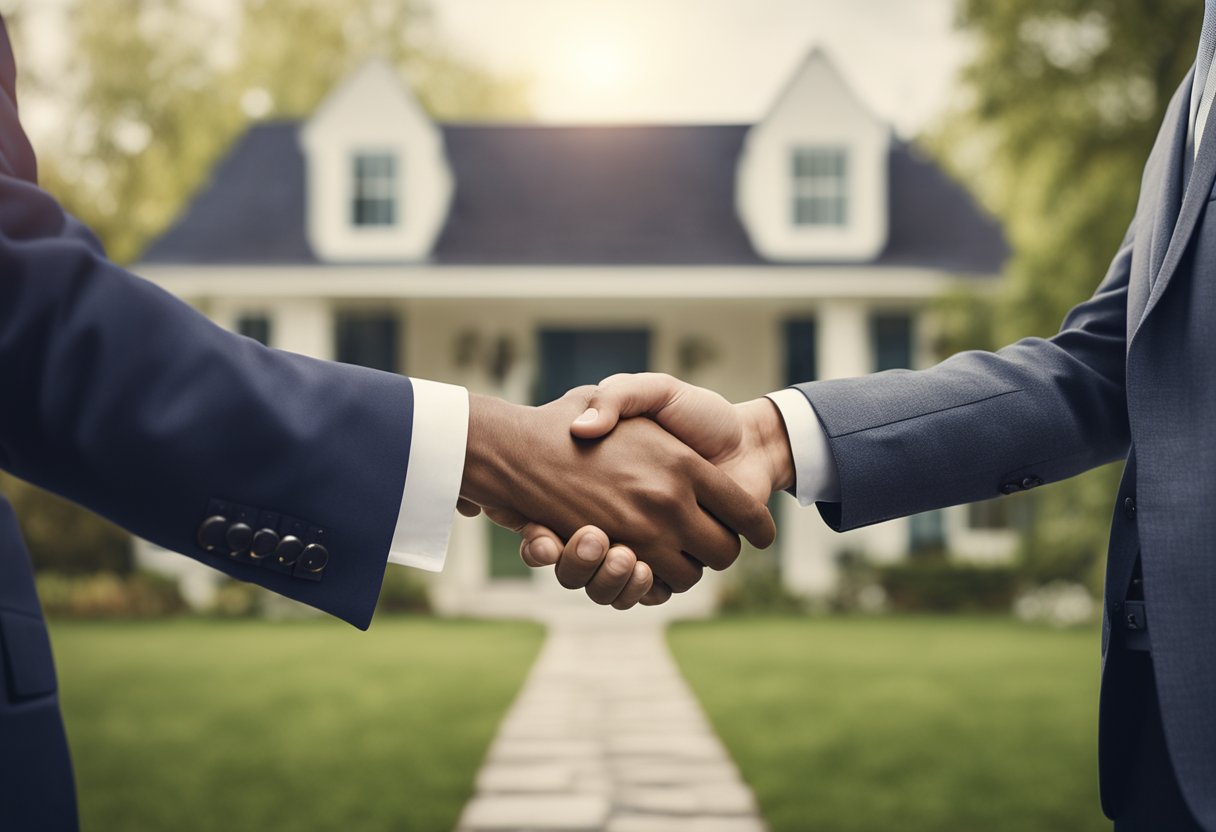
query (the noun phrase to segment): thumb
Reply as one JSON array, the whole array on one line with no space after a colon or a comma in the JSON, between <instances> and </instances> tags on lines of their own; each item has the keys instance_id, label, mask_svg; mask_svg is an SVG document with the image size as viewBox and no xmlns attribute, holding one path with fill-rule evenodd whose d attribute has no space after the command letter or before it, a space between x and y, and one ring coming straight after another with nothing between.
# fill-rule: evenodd
<instances>
[{"instance_id":1,"label":"thumb","mask_svg":"<svg viewBox=\"0 0 1216 832\"><path fill-rule=\"evenodd\" d=\"M592 391L585 411L571 424L571 434L578 438L590 439L602 437L611 431L621 419L644 415L654 416L671 402L684 383L670 375L659 373L640 373L636 374L619 374L606 378Z\"/></svg>"}]
</instances>

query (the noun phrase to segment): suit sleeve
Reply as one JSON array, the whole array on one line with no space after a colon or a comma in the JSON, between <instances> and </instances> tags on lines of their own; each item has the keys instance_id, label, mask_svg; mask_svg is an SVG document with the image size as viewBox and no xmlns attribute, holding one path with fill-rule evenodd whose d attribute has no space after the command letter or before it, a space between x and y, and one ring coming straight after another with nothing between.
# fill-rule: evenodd
<instances>
[{"instance_id":1,"label":"suit sleeve","mask_svg":"<svg viewBox=\"0 0 1216 832\"><path fill-rule=\"evenodd\" d=\"M33 159L18 125L10 89L0 101L0 331L0 466L17 476L76 501L150 541L199 560L238 579L255 583L367 628L377 599L400 508L410 454L413 396L409 378L317 360L266 348L218 327L183 302L108 261L94 237L33 183ZM209 549L199 530L205 519L215 516L275 533L269 540L292 538L299 542L260 559L247 552L232 556L223 541Z\"/></svg>"},{"instance_id":2,"label":"suit sleeve","mask_svg":"<svg viewBox=\"0 0 1216 832\"><path fill-rule=\"evenodd\" d=\"M868 376L795 385L813 407L825 431L838 476L839 502L817 504L827 524L840 531L951 505L988 499L1061 479L1125 456L1130 442L1125 390L1126 310L1133 235L1131 229L1094 295L1070 311L1057 334L1050 339L1028 338L995 352L967 351L923 371L889 371Z\"/></svg>"}]
</instances>

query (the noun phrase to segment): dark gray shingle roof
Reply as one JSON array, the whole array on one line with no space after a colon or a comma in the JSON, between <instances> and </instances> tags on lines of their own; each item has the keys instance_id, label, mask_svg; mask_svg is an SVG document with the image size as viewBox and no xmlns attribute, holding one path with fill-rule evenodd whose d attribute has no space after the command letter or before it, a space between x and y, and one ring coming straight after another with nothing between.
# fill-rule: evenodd
<instances>
[{"instance_id":1,"label":"dark gray shingle roof","mask_svg":"<svg viewBox=\"0 0 1216 832\"><path fill-rule=\"evenodd\" d=\"M439 264L762 264L734 211L735 168L748 127L736 125L554 127L511 125L446 125L441 128L457 186L449 215L432 255ZM233 146L174 224L148 247L141 262L191 264L318 264L308 243L305 218L305 163L297 140L298 122L271 122L252 126ZM873 264L924 267L979 274L997 273L1009 252L998 223L978 207L967 192L906 143L894 141L890 154L889 241Z\"/></svg>"}]
</instances>

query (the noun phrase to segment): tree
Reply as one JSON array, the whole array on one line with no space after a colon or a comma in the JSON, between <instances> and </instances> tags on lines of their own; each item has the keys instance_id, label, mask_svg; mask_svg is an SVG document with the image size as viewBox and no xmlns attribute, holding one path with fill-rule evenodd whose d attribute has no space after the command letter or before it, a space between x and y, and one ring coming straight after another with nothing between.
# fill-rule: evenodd
<instances>
[{"instance_id":1,"label":"tree","mask_svg":"<svg viewBox=\"0 0 1216 832\"><path fill-rule=\"evenodd\" d=\"M56 138L39 146L40 183L100 236L111 257L120 263L134 260L149 240L165 228L205 178L216 159L254 118L305 117L331 88L362 61L374 55L389 59L407 76L423 104L437 117L490 119L526 115L526 88L519 79L499 79L448 51L440 44L426 8L416 0L238 0L232 17L220 18L196 0L69 0L69 58L65 73L51 73L34 64L21 64L21 97L42 96L57 101L66 117ZM125 572L131 564L122 532L67 502L11 478L0 478L0 487L18 506L36 567L76 571L105 568ZM30 53L22 22L40 0L23 0L5 15L21 57Z\"/></svg>"},{"instance_id":2,"label":"tree","mask_svg":"<svg viewBox=\"0 0 1216 832\"><path fill-rule=\"evenodd\" d=\"M317 0L237 0L232 16L219 17L196 0L69 0L70 42L67 72L52 74L36 65L22 67L22 92L55 99L67 116L57 138L39 147L41 183L100 236L113 260L123 263L136 259L145 244L168 224L202 182L217 158L252 119L303 117L358 64L372 56L384 57L399 67L431 114L442 119L519 117L527 114L526 84L519 79L500 79L443 48L426 7L417 0L350 0L341 4ZM31 7L37 0L24 0L13 19L20 47L22 6Z\"/></svg>"},{"instance_id":3,"label":"tree","mask_svg":"<svg viewBox=\"0 0 1216 832\"><path fill-rule=\"evenodd\" d=\"M962 74L961 106L928 141L935 154L976 192L1002 221L1013 250L1003 293L983 312L984 301L951 296L946 306L948 348L993 348L1025 336L1053 334L1070 307L1090 295L1104 274L1133 216L1142 170L1168 101L1193 61L1204 8L1197 0L960 0L958 26L974 39L976 50ZM1031 503L1025 547L1029 571L1037 577L1097 577L1104 558L1112 503L1121 466L1109 466L1094 473L1026 495ZM991 328L975 327L976 315L990 315Z\"/></svg>"}]
</instances>

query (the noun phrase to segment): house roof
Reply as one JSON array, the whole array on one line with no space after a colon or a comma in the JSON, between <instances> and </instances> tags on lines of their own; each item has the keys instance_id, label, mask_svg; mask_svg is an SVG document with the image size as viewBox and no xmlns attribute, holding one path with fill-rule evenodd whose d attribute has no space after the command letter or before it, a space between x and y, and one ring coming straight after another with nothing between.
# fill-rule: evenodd
<instances>
[{"instance_id":1,"label":"house roof","mask_svg":"<svg viewBox=\"0 0 1216 832\"><path fill-rule=\"evenodd\" d=\"M735 211L735 170L748 127L741 125L608 126L441 125L446 151L456 184L448 217L431 255L436 264L762 265ZM141 262L165 264L321 264L308 242L305 208L307 199L305 161L297 139L300 122L277 121L255 125L239 138L170 228L148 247ZM999 226L961 187L909 144L895 139L889 154L889 238L881 254L864 265L921 267L975 274L997 274L1009 251Z\"/></svg>"}]
</instances>

